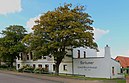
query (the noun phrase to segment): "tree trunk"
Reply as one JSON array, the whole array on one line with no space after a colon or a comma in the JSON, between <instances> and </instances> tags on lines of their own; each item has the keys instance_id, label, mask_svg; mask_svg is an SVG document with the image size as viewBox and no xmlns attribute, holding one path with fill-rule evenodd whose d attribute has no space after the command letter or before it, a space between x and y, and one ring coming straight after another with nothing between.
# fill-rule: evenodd
<instances>
[{"instance_id":1,"label":"tree trunk","mask_svg":"<svg viewBox=\"0 0 129 83\"><path fill-rule=\"evenodd\" d=\"M60 49L59 53L58 51L57 54L57 55L56 59L53 60L57 61L55 63L55 68L56 66L55 70L55 74L58 75L59 75L59 70L60 62L61 64L63 57L64 59L65 53L65 47L64 49Z\"/></svg>"},{"instance_id":2,"label":"tree trunk","mask_svg":"<svg viewBox=\"0 0 129 83\"><path fill-rule=\"evenodd\" d=\"M14 58L14 56L12 55L9 67L12 68L13 68Z\"/></svg>"},{"instance_id":3,"label":"tree trunk","mask_svg":"<svg viewBox=\"0 0 129 83\"><path fill-rule=\"evenodd\" d=\"M11 61L10 64L10 68L13 68L13 61Z\"/></svg>"},{"instance_id":4,"label":"tree trunk","mask_svg":"<svg viewBox=\"0 0 129 83\"><path fill-rule=\"evenodd\" d=\"M0 66L1 64L1 58L0 60Z\"/></svg>"},{"instance_id":5,"label":"tree trunk","mask_svg":"<svg viewBox=\"0 0 129 83\"><path fill-rule=\"evenodd\" d=\"M59 75L59 67L60 63L55 63L55 74L58 75Z\"/></svg>"}]
</instances>

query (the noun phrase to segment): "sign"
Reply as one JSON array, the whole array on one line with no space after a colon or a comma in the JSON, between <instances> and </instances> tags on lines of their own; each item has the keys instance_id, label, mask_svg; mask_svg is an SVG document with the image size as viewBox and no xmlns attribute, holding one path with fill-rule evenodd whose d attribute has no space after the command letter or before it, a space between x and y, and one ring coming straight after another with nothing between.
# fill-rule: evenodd
<instances>
[{"instance_id":1,"label":"sign","mask_svg":"<svg viewBox=\"0 0 129 83\"><path fill-rule=\"evenodd\" d=\"M76 68L83 70L88 71L94 70L92 69L97 69L97 66L94 66L94 62L90 61L82 61L78 62L81 64Z\"/></svg>"}]
</instances>

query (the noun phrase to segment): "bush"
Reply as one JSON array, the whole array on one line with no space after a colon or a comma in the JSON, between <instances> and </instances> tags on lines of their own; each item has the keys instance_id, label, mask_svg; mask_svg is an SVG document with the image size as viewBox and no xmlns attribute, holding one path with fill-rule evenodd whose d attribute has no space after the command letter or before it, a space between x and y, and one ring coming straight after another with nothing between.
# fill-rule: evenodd
<instances>
[{"instance_id":1,"label":"bush","mask_svg":"<svg viewBox=\"0 0 129 83\"><path fill-rule=\"evenodd\" d=\"M47 68L44 68L44 72L47 73L49 72Z\"/></svg>"},{"instance_id":2,"label":"bush","mask_svg":"<svg viewBox=\"0 0 129 83\"><path fill-rule=\"evenodd\" d=\"M26 67L28 68L24 68L23 71L23 72L27 72L32 73L34 69L33 67Z\"/></svg>"},{"instance_id":3,"label":"bush","mask_svg":"<svg viewBox=\"0 0 129 83\"><path fill-rule=\"evenodd\" d=\"M37 68L35 68L27 65L25 66L24 66L17 71L22 72L35 73L40 73L40 74L44 73L48 73L48 69L44 68L39 68L41 67Z\"/></svg>"},{"instance_id":4,"label":"bush","mask_svg":"<svg viewBox=\"0 0 129 83\"><path fill-rule=\"evenodd\" d=\"M9 67L6 65L0 65L0 68L3 68L4 69Z\"/></svg>"},{"instance_id":5,"label":"bush","mask_svg":"<svg viewBox=\"0 0 129 83\"><path fill-rule=\"evenodd\" d=\"M30 66L26 65L27 66L24 66L17 71L22 72L27 72L32 73L34 70L34 68Z\"/></svg>"},{"instance_id":6,"label":"bush","mask_svg":"<svg viewBox=\"0 0 129 83\"><path fill-rule=\"evenodd\" d=\"M43 68L36 68L35 70L34 68L34 73L41 73L45 72L45 69Z\"/></svg>"}]
</instances>

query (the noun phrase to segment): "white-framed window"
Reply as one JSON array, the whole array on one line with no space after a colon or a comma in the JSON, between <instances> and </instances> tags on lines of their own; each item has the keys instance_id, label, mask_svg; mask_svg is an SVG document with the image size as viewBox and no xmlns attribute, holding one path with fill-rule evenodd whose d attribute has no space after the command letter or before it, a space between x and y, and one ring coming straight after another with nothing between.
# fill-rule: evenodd
<instances>
[{"instance_id":1,"label":"white-framed window","mask_svg":"<svg viewBox=\"0 0 129 83\"><path fill-rule=\"evenodd\" d=\"M30 52L30 58L32 61L33 57L32 52Z\"/></svg>"},{"instance_id":2,"label":"white-framed window","mask_svg":"<svg viewBox=\"0 0 129 83\"><path fill-rule=\"evenodd\" d=\"M112 75L116 74L114 72L114 67L112 67Z\"/></svg>"},{"instance_id":3,"label":"white-framed window","mask_svg":"<svg viewBox=\"0 0 129 83\"><path fill-rule=\"evenodd\" d=\"M38 67L41 68L42 68L42 64L38 64Z\"/></svg>"},{"instance_id":4,"label":"white-framed window","mask_svg":"<svg viewBox=\"0 0 129 83\"><path fill-rule=\"evenodd\" d=\"M49 71L49 65L47 64L45 64L45 71Z\"/></svg>"},{"instance_id":5,"label":"white-framed window","mask_svg":"<svg viewBox=\"0 0 129 83\"><path fill-rule=\"evenodd\" d=\"M43 56L43 59L46 59L46 56Z\"/></svg>"},{"instance_id":6,"label":"white-framed window","mask_svg":"<svg viewBox=\"0 0 129 83\"><path fill-rule=\"evenodd\" d=\"M33 68L37 67L35 66L37 65L33 64Z\"/></svg>"},{"instance_id":7,"label":"white-framed window","mask_svg":"<svg viewBox=\"0 0 129 83\"><path fill-rule=\"evenodd\" d=\"M80 50L78 50L78 58L80 58Z\"/></svg>"},{"instance_id":8,"label":"white-framed window","mask_svg":"<svg viewBox=\"0 0 129 83\"><path fill-rule=\"evenodd\" d=\"M86 58L86 52L84 50L84 58Z\"/></svg>"},{"instance_id":9,"label":"white-framed window","mask_svg":"<svg viewBox=\"0 0 129 83\"><path fill-rule=\"evenodd\" d=\"M54 65L53 63L53 71L55 71L56 67L55 63Z\"/></svg>"},{"instance_id":10,"label":"white-framed window","mask_svg":"<svg viewBox=\"0 0 129 83\"><path fill-rule=\"evenodd\" d=\"M67 65L65 65L67 64L63 65L63 70L66 71L67 71Z\"/></svg>"},{"instance_id":11,"label":"white-framed window","mask_svg":"<svg viewBox=\"0 0 129 83\"><path fill-rule=\"evenodd\" d=\"M20 68L20 64L16 65L19 67L17 68Z\"/></svg>"},{"instance_id":12,"label":"white-framed window","mask_svg":"<svg viewBox=\"0 0 129 83\"><path fill-rule=\"evenodd\" d=\"M27 53L27 60L29 60L29 55Z\"/></svg>"}]
</instances>

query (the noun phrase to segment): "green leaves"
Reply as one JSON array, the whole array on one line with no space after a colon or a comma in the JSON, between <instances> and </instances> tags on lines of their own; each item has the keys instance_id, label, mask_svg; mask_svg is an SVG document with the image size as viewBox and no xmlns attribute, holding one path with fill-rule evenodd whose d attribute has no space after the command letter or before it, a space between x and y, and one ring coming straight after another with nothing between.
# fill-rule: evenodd
<instances>
[{"instance_id":1,"label":"green leaves","mask_svg":"<svg viewBox=\"0 0 129 83\"><path fill-rule=\"evenodd\" d=\"M25 35L26 31L25 28L21 26L17 25L12 25L8 27L7 26L6 30L3 30L1 34L4 36L1 38L0 39L0 56L4 58L1 59L5 59L3 60L13 62L16 57L17 55L18 57L18 52L24 51L25 47L24 44L21 43L21 41L24 37L26 34Z\"/></svg>"},{"instance_id":2,"label":"green leaves","mask_svg":"<svg viewBox=\"0 0 129 83\"><path fill-rule=\"evenodd\" d=\"M97 49L97 48L95 44L92 31L93 31L93 27L89 26L93 23L93 20L91 20L91 16L87 13L82 11L86 10L84 8L84 6L77 6L74 8L73 9L72 4L66 4L63 6L61 6L57 8L53 11L49 11L45 13L41 16L39 20L36 20L37 25L36 25L33 27L34 33L32 33L27 36L22 40L26 43L27 43L32 50L36 50L35 49L40 47L40 48L44 47L45 49L44 45L46 46L47 52L49 49L58 50L66 49L65 48L65 47L72 46L76 47L81 46L87 46L93 48L93 47ZM66 50L62 50L64 51Z\"/></svg>"},{"instance_id":3,"label":"green leaves","mask_svg":"<svg viewBox=\"0 0 129 83\"><path fill-rule=\"evenodd\" d=\"M66 4L63 6L61 6L57 8L53 11L49 11L43 14L40 18L40 19L35 21L37 25L36 24L33 28L34 32L26 36L23 40L24 43L26 43L29 49L34 52L36 58L37 60L39 56L45 56L50 54L53 55L57 65L59 65L66 54L67 52L66 48L71 46L76 47L82 46L89 47L96 49L97 49L97 45L94 41L93 35L93 27L91 27L92 22L93 24L93 20L91 20L91 17L88 13L84 12L84 6L77 6L74 8L73 9L72 4Z\"/></svg>"}]
</instances>

